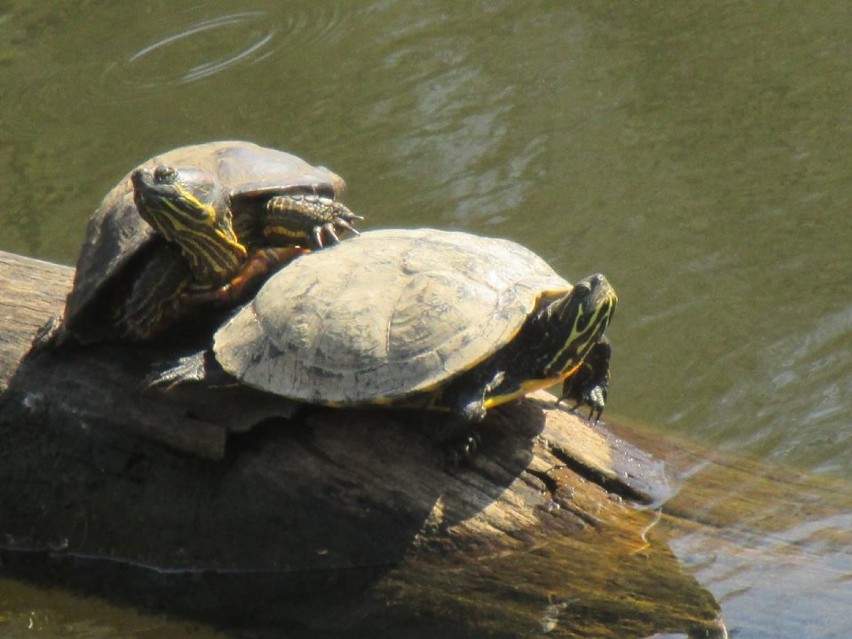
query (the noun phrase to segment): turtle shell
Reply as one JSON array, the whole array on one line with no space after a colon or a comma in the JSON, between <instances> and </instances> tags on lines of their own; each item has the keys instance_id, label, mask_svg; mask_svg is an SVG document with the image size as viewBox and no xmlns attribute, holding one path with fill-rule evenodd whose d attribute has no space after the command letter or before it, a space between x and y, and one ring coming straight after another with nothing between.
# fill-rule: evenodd
<instances>
[{"instance_id":1,"label":"turtle shell","mask_svg":"<svg viewBox=\"0 0 852 639\"><path fill-rule=\"evenodd\" d=\"M302 257L269 279L255 298L216 333L213 350L222 369L249 385L293 399L319 404L354 405L396 401L438 388L443 382L486 359L513 339L543 293L570 291L571 285L534 253L511 241L429 229L407 230L374 230L322 251Z\"/></svg>"},{"instance_id":2,"label":"turtle shell","mask_svg":"<svg viewBox=\"0 0 852 639\"><path fill-rule=\"evenodd\" d=\"M333 197L339 195L345 186L341 178L326 168L314 166L294 155L243 141L219 141L181 147L153 157L139 166L150 169L162 163L181 168L197 168L209 172L230 194L231 198L247 198L266 193L299 191L303 190ZM65 321L73 333L75 321L85 322L81 316L100 300L105 288L116 279L126 275L126 269L133 259L144 259L143 254L155 240L156 232L139 216L134 200L130 177L131 171L107 194L89 222L85 241L78 258L73 288L66 302Z\"/></svg>"}]
</instances>

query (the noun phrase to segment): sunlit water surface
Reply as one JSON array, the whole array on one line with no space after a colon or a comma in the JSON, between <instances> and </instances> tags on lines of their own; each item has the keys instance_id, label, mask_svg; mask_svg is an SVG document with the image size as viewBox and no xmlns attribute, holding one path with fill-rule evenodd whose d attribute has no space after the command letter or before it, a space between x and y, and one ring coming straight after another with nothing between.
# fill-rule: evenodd
<instances>
[{"instance_id":1,"label":"sunlit water surface","mask_svg":"<svg viewBox=\"0 0 852 639\"><path fill-rule=\"evenodd\" d=\"M510 237L533 248L571 280L602 270L619 291L620 307L609 334L615 346L609 415L715 449L829 478L852 477L852 224L850 220L849 19L842 3L598 3L591 7L561 2L269 2L261 1L181 3L5 3L0 10L0 164L0 249L73 264L89 213L122 173L152 154L184 143L238 137L289 150L341 172L350 184L346 201L371 227L428 225ZM849 549L820 543L820 530L852 528L849 512L838 512L761 539L759 517L730 540L755 550L727 554L706 539L684 535L670 544L719 600L736 637L852 637L852 559ZM66 623L75 601L0 582L0 621L19 637L36 623L46 637L146 636L152 620L96 604ZM788 565L760 558L773 543L802 549ZM209 637L216 631L169 624L170 636Z\"/></svg>"}]
</instances>

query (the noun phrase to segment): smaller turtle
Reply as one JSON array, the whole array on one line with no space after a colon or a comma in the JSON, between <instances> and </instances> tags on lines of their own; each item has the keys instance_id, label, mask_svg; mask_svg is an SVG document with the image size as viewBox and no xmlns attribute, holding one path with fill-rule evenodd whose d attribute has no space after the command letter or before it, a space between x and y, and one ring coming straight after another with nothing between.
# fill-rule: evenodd
<instances>
[{"instance_id":1,"label":"smaller turtle","mask_svg":"<svg viewBox=\"0 0 852 639\"><path fill-rule=\"evenodd\" d=\"M482 420L489 409L540 388L563 383L563 398L589 407L599 417L604 407L611 349L604 336L618 299L604 275L593 275L571 286L530 250L505 240L428 229L372 231L328 249L304 256L270 278L256 296L216 332L209 349L193 353L152 376L150 384L161 387L191 381L221 384L238 382L300 402L336 406L398 405L449 412L450 438L469 438L467 426Z\"/></svg>"},{"instance_id":2,"label":"smaller turtle","mask_svg":"<svg viewBox=\"0 0 852 639\"><path fill-rule=\"evenodd\" d=\"M143 340L158 336L198 305L213 302L231 305L251 294L270 272L309 250L339 241L338 233L357 234L352 222L360 218L338 201L345 185L341 177L322 167L313 166L294 155L245 142L229 141L182 147L151 159L129 173L105 198L90 221L63 319L65 332L83 343L107 340Z\"/></svg>"}]
</instances>

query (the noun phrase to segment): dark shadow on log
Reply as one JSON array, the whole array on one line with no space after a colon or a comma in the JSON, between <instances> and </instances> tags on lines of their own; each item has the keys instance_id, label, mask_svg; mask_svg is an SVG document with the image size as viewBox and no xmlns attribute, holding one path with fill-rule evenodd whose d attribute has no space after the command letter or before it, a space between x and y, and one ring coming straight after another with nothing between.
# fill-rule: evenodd
<instances>
[{"instance_id":1,"label":"dark shadow on log","mask_svg":"<svg viewBox=\"0 0 852 639\"><path fill-rule=\"evenodd\" d=\"M483 427L487 434L481 455L472 466L448 471L434 438L441 416L409 410L339 410L308 407L295 412L294 404L243 388L206 389L199 387L169 393L138 390L139 382L160 353L147 350L103 347L47 353L24 362L2 397L3 491L28 495L26 500L9 499L2 515L6 531L17 531L7 547L42 548L81 556L109 558L177 570L319 570L394 565L406 552L441 498L443 515L434 536L485 509L528 467L533 439L543 428L544 416L533 404L521 411L524 419L508 419L498 410ZM264 427L247 433L249 415Z\"/></svg>"},{"instance_id":2,"label":"dark shadow on log","mask_svg":"<svg viewBox=\"0 0 852 639\"><path fill-rule=\"evenodd\" d=\"M548 629L552 637L641 637L659 631L684 631L692 637L723 637L715 601L678 563L664 543L647 543L643 531L654 524L655 512L636 508L558 461L570 454L553 425L570 416L527 399L493 412L485 426L483 448L471 467L446 471L433 439L432 416L410 411L309 409L288 420L267 421L259 430L233 437L223 460L207 460L95 426L78 432L59 432L43 425L23 429L2 423L0 435L19 452L18 462L3 463L3 498L27 489L27 497L3 512L4 529L27 532L5 540L4 571L40 585L60 585L149 611L183 616L256 637L331 637L346 637L355 631L377 637L399 636L401 627L411 631L406 636L513 637ZM554 449L559 455L536 469Z\"/></svg>"}]
</instances>

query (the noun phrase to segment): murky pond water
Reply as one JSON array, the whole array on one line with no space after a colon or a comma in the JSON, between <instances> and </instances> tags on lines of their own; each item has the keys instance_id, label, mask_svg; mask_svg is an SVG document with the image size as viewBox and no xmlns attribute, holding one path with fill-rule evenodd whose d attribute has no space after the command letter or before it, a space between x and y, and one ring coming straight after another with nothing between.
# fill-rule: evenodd
<instances>
[{"instance_id":1,"label":"murky pond water","mask_svg":"<svg viewBox=\"0 0 852 639\"><path fill-rule=\"evenodd\" d=\"M237 137L289 150L341 173L350 185L346 202L368 218L363 227L428 225L510 237L533 248L569 279L604 271L619 292L620 310L609 332L615 347L609 415L648 433L687 439L709 451L735 451L770 468L793 468L821 482L849 481L852 476L852 196L849 23L844 3L681 3L452 2L217 2L3 3L0 7L0 249L73 264L90 212L123 172L153 153L190 142ZM761 526L791 504L760 502L725 529L722 542L674 529L669 544L717 599L734 637L852 637L852 555L849 546L831 542L852 529L852 502L839 499L813 519ZM4 580L0 585L0 631L26 637L31 627L55 637L153 636L214 637L218 631L144 616L110 607ZM685 467L681 492L702 494L702 473ZM789 555L789 561L764 561L770 547ZM731 495L704 494L708 503Z\"/></svg>"}]
</instances>

